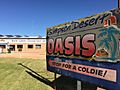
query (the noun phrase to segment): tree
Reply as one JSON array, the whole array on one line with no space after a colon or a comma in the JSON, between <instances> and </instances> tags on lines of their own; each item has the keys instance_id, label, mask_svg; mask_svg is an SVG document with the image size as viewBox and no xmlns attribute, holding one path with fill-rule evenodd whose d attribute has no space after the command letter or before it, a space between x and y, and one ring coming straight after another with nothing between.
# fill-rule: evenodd
<instances>
[{"instance_id":1,"label":"tree","mask_svg":"<svg viewBox=\"0 0 120 90\"><path fill-rule=\"evenodd\" d=\"M118 42L114 35L119 34L120 36L120 31L118 31L118 29L113 26L110 26L110 27L102 29L102 30L99 31L102 33L99 34L97 38L101 38L102 36L103 40L100 41L99 45L100 47L103 46L108 50L111 52L111 57L110 58L111 60L115 60L116 56L118 53L117 51L118 47L118 43L116 42ZM111 45L112 42L113 45Z\"/></svg>"}]
</instances>

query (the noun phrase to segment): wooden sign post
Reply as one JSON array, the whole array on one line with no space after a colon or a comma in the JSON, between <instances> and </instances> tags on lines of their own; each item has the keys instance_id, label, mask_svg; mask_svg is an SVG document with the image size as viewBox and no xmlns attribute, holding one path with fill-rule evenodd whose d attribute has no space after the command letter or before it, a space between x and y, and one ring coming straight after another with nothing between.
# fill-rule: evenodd
<instances>
[{"instance_id":1,"label":"wooden sign post","mask_svg":"<svg viewBox=\"0 0 120 90\"><path fill-rule=\"evenodd\" d=\"M120 0L118 0L118 8L120 8Z\"/></svg>"}]
</instances>

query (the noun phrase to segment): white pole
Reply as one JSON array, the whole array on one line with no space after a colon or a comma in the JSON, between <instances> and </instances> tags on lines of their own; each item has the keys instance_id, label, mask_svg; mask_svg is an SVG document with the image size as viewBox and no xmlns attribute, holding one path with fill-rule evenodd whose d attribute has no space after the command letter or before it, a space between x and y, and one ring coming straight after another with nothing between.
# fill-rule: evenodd
<instances>
[{"instance_id":1,"label":"white pole","mask_svg":"<svg viewBox=\"0 0 120 90\"><path fill-rule=\"evenodd\" d=\"M77 90L82 90L81 87L82 89L81 85L81 81L78 81L77 79Z\"/></svg>"}]
</instances>

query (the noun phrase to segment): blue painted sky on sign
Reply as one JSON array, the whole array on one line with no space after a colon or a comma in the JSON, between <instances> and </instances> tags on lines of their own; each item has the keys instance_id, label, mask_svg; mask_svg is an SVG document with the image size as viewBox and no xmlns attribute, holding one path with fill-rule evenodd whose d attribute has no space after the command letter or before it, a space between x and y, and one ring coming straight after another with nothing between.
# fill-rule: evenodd
<instances>
[{"instance_id":1,"label":"blue painted sky on sign","mask_svg":"<svg viewBox=\"0 0 120 90\"><path fill-rule=\"evenodd\" d=\"M0 0L0 34L8 34L17 35L15 34L24 35L37 35L46 36L46 28L49 27L74 20L88 16L99 13L115 8L117 8L117 0Z\"/></svg>"}]
</instances>

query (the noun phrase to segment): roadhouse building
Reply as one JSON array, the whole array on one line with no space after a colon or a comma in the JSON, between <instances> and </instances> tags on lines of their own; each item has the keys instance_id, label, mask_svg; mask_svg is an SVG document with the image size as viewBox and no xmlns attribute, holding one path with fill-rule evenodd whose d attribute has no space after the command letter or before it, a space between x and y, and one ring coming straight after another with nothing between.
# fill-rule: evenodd
<instances>
[{"instance_id":1,"label":"roadhouse building","mask_svg":"<svg viewBox=\"0 0 120 90\"><path fill-rule=\"evenodd\" d=\"M21 56L20 57L24 56L33 57L31 56L35 57L37 54L37 57L41 57L38 55L45 55L46 53L46 38L43 38L39 36L28 36L12 35L0 35L0 53L12 53L14 55L13 53L20 53Z\"/></svg>"}]
</instances>

